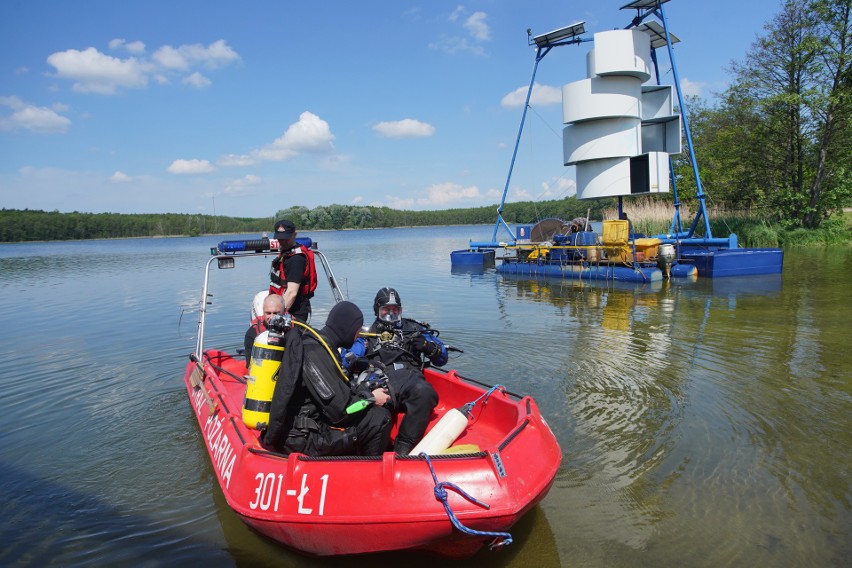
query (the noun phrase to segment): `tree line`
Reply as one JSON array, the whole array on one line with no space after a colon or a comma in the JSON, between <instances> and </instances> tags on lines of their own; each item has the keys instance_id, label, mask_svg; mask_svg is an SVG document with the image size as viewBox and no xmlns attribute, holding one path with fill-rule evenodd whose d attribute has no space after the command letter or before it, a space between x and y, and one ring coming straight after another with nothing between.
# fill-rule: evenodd
<instances>
[{"instance_id":1,"label":"tree line","mask_svg":"<svg viewBox=\"0 0 852 568\"><path fill-rule=\"evenodd\" d=\"M79 212L61 213L57 211L47 212L39 210L18 210L5 208L0 211L0 242L42 241L171 236L195 236L207 233L237 233L267 230L271 220L184 214L145 214L83 213Z\"/></svg>"},{"instance_id":2,"label":"tree line","mask_svg":"<svg viewBox=\"0 0 852 568\"><path fill-rule=\"evenodd\" d=\"M385 207L359 206L333 204L309 209L301 205L279 210L269 217L248 218L187 214L140 214L92 213L5 209L0 210L0 242L40 241L173 236L196 236L205 234L272 233L274 219L286 218L293 221L299 231L318 230L481 224L493 223L496 218L497 205L476 208L429 211L397 210ZM591 218L600 218L603 208L612 206L611 200L600 200L593 203L580 202L574 196L560 200L537 202L522 202L506 204L502 216L509 223L532 223L544 217L556 217L567 219L586 215L591 206Z\"/></svg>"},{"instance_id":3,"label":"tree line","mask_svg":"<svg viewBox=\"0 0 852 568\"><path fill-rule=\"evenodd\" d=\"M381 228L415 226L438 226L495 223L498 208L497 204L482 207L424 211L397 210L386 207L334 205L311 208L296 206L276 211L275 217L290 219L296 224L298 230L309 229L317 230L347 228ZM603 209L612 206L613 200L596 200L592 202L582 202L573 196L562 199L537 202L533 201L506 203L501 214L506 223L534 223L543 218L552 217L567 219L586 216L591 210L590 218L599 219Z\"/></svg>"}]
</instances>

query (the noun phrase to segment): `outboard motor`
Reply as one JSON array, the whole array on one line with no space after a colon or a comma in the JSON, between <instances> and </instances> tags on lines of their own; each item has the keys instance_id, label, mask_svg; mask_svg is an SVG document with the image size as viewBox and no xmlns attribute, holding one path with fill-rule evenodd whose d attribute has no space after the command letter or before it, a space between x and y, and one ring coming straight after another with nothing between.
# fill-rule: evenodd
<instances>
[{"instance_id":1,"label":"outboard motor","mask_svg":"<svg viewBox=\"0 0 852 568\"><path fill-rule=\"evenodd\" d=\"M666 278L670 278L670 269L676 257L674 245L665 243L659 245L658 250L657 262L659 267L665 274Z\"/></svg>"}]
</instances>

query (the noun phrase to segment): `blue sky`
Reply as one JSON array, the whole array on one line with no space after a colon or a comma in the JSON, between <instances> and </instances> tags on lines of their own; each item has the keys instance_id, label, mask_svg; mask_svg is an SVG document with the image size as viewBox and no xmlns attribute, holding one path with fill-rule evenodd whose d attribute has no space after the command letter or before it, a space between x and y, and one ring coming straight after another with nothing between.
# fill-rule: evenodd
<instances>
[{"instance_id":1,"label":"blue sky","mask_svg":"<svg viewBox=\"0 0 852 568\"><path fill-rule=\"evenodd\" d=\"M249 2L132 0L3 0L0 4L0 207L86 212L147 213L176 212L263 218L292 205L360 204L419 210L480 206L500 202L536 53L526 40L528 27L536 35L583 20L588 33L626 27L635 12L619 9L627 0L586 2L546 0L300 2L259 0ZM664 5L670 28L681 39L674 52L684 92L708 97L727 86L730 60L741 59L765 24L779 10L780 0L698 2L694 0L673 0ZM587 44L554 48L542 61L506 201L552 199L574 194L573 168L561 166L561 85L584 78ZM661 56L662 83L673 81L668 58Z\"/></svg>"}]
</instances>

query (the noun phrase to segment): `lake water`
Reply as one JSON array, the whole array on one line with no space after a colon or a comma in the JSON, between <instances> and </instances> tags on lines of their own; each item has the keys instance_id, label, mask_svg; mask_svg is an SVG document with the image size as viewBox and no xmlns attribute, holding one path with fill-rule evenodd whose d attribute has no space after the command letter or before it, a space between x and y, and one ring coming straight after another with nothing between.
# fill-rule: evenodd
<instances>
[{"instance_id":1,"label":"lake water","mask_svg":"<svg viewBox=\"0 0 852 568\"><path fill-rule=\"evenodd\" d=\"M449 253L473 240L490 240L492 226L308 233L330 260L345 293L371 317L372 298L379 287L389 285L399 289L406 315L430 322L447 342L464 350L448 363L464 375L535 397L561 445L565 457L551 493L512 530L516 542L502 552L483 551L470 561L446 566L848 566L852 553L852 496L850 492L852 365L847 357L852 317L852 249L787 251L783 275L624 286L524 280L497 275L493 269L478 273L451 270ZM0 566L374 566L434 566L437 560L411 553L356 559L308 559L249 531L224 503L181 382L187 357L194 348L198 299L209 249L226 236L0 245L0 378L2 382L0 510ZM266 286L266 263L259 263L215 288L206 345L233 350L241 345L253 294ZM314 302L316 326L325 321L327 289L322 281ZM239 309L227 310L227 298L237 299Z\"/></svg>"}]
</instances>

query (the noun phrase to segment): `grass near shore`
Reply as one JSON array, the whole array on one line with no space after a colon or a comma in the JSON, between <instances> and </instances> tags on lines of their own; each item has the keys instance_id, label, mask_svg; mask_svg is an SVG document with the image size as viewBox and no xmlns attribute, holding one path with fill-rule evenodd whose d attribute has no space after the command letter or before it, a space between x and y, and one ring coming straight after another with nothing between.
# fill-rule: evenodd
<instances>
[{"instance_id":1,"label":"grass near shore","mask_svg":"<svg viewBox=\"0 0 852 568\"><path fill-rule=\"evenodd\" d=\"M852 246L852 211L845 211L824 222L820 228L815 230L803 229L785 229L782 224L764 217L760 211L730 210L720 207L708 206L707 210L711 231L715 237L727 237L730 233L735 233L741 246L750 248L773 247L785 248L836 245ZM671 232L672 212L672 204L650 199L635 199L624 205L624 209L632 223L635 232L648 235L665 234ZM696 213L686 205L681 205L681 221L684 225L684 230L688 230ZM604 220L617 219L617 209L604 209ZM704 234L702 220L697 233Z\"/></svg>"}]
</instances>

